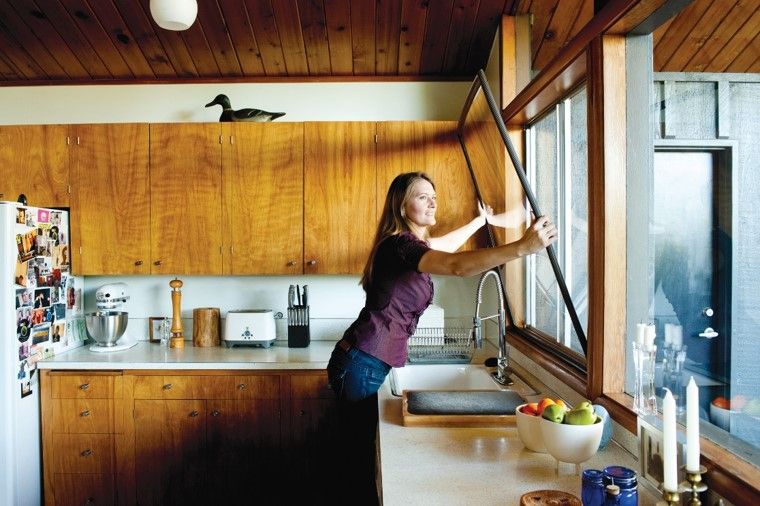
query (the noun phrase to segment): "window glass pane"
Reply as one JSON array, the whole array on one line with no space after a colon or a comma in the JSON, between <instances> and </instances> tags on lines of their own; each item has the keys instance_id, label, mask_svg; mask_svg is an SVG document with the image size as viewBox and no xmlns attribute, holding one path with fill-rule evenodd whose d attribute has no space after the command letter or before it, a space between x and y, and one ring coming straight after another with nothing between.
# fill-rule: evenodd
<instances>
[{"instance_id":1,"label":"window glass pane","mask_svg":"<svg viewBox=\"0 0 760 506\"><path fill-rule=\"evenodd\" d=\"M558 227L559 239L555 246L556 255L584 331L587 325L588 295L588 215L587 138L587 104L585 86L530 126L530 142L532 185L542 213L550 218ZM528 271L528 285L531 290L531 300L528 323L581 355L583 351L564 303L547 253L543 250L531 258Z\"/></svg>"},{"instance_id":2,"label":"window glass pane","mask_svg":"<svg viewBox=\"0 0 760 506\"><path fill-rule=\"evenodd\" d=\"M535 143L534 151L535 155L534 192L542 212L557 224L558 188L558 164L559 160L558 143L558 116L556 110L546 115L532 127ZM551 336L559 336L559 330L558 305L560 296L554 274L547 253L543 251L535 255L535 273L534 277L535 289L535 320L531 322L533 326Z\"/></svg>"},{"instance_id":3,"label":"window glass pane","mask_svg":"<svg viewBox=\"0 0 760 506\"><path fill-rule=\"evenodd\" d=\"M628 201L628 217L649 213L637 233L628 233L628 240L649 240L650 258L628 273L628 292L644 288L649 308L640 311L655 325L657 346L655 383L659 399L667 388L674 392L680 409L685 408L684 387L692 376L700 391L700 415L706 427L702 434L760 466L760 363L756 354L760 324L760 173L756 170L760 163L760 82L729 82L727 95L718 100L718 81L732 78L722 74L707 74L698 82L679 81L668 73L668 82L658 81L656 73L653 91L669 88L669 92L655 93L655 99L664 98L662 110L667 110L652 127L668 133L668 139L655 139L652 173L642 174L650 190L646 197ZM634 385L629 380L625 389L633 394ZM629 359L627 367L631 373L635 365ZM635 336L628 336L630 349Z\"/></svg>"}]
</instances>

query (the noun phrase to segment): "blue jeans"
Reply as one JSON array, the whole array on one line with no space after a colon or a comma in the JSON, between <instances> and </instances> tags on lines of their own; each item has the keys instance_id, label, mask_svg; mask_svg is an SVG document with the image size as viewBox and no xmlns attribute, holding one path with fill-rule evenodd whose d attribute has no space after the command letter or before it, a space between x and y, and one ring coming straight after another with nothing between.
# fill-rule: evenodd
<instances>
[{"instance_id":1,"label":"blue jeans","mask_svg":"<svg viewBox=\"0 0 760 506\"><path fill-rule=\"evenodd\" d=\"M327 367L329 383L339 400L354 402L360 401L376 394L390 372L391 366L380 360L352 346L347 352L336 344Z\"/></svg>"}]
</instances>

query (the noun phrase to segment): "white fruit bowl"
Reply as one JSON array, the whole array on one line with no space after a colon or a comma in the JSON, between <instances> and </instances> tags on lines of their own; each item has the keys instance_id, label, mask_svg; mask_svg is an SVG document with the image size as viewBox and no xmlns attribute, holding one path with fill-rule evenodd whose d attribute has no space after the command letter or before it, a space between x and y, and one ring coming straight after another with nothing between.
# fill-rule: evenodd
<instances>
[{"instance_id":1,"label":"white fruit bowl","mask_svg":"<svg viewBox=\"0 0 760 506\"><path fill-rule=\"evenodd\" d=\"M603 431L603 424L598 416L596 423L589 425L574 425L557 423L541 418L540 427L544 444L548 453L555 457L558 461L579 464L591 458L598 450Z\"/></svg>"},{"instance_id":2,"label":"white fruit bowl","mask_svg":"<svg viewBox=\"0 0 760 506\"><path fill-rule=\"evenodd\" d=\"M729 431L730 429L730 420L732 416L738 413L737 411L721 408L710 402L710 419L713 424L719 427L724 430Z\"/></svg>"},{"instance_id":3,"label":"white fruit bowl","mask_svg":"<svg viewBox=\"0 0 760 506\"><path fill-rule=\"evenodd\" d=\"M523 413L521 409L526 405L524 404L516 408L516 422L519 438L526 448L534 452L543 453L547 451L543 441L543 437L540 426L541 417Z\"/></svg>"}]
</instances>

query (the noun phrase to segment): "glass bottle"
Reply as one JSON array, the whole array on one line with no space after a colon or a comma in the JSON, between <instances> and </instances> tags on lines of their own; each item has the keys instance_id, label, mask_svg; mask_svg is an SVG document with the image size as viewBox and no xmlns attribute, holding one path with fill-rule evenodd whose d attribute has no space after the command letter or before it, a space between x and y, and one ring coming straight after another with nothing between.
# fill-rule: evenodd
<instances>
[{"instance_id":1,"label":"glass bottle","mask_svg":"<svg viewBox=\"0 0 760 506\"><path fill-rule=\"evenodd\" d=\"M622 506L638 506L637 475L635 471L622 466L609 466L604 469L603 474L603 482L605 486L614 485L618 487L618 502L613 504L618 504Z\"/></svg>"},{"instance_id":2,"label":"glass bottle","mask_svg":"<svg viewBox=\"0 0 760 506\"><path fill-rule=\"evenodd\" d=\"M596 469L585 469L582 474L582 483L581 498L583 506L603 506L605 498L605 487L603 483L604 472Z\"/></svg>"},{"instance_id":3,"label":"glass bottle","mask_svg":"<svg viewBox=\"0 0 760 506\"><path fill-rule=\"evenodd\" d=\"M606 491L604 506L616 506L620 505L620 488L616 485L607 485L605 489Z\"/></svg>"}]
</instances>

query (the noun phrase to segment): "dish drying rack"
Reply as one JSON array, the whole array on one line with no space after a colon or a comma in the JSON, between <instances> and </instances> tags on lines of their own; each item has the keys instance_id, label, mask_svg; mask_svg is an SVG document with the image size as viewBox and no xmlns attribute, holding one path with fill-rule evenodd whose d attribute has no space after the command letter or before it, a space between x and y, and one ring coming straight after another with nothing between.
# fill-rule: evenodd
<instances>
[{"instance_id":1,"label":"dish drying rack","mask_svg":"<svg viewBox=\"0 0 760 506\"><path fill-rule=\"evenodd\" d=\"M421 327L416 329L415 334L408 339L408 363L470 363L474 349L472 338L472 328Z\"/></svg>"}]
</instances>

